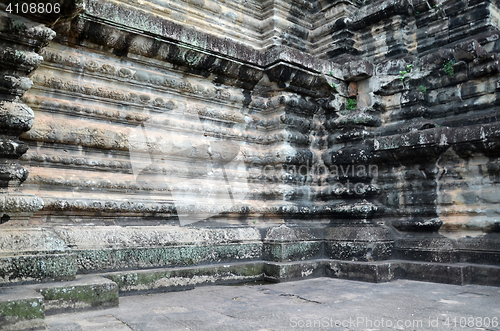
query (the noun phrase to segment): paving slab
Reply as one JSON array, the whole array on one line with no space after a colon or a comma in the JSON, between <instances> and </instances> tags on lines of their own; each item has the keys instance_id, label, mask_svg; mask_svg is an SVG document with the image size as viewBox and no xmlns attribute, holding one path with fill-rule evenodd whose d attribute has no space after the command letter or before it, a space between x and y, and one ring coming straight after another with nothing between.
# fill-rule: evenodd
<instances>
[{"instance_id":1,"label":"paving slab","mask_svg":"<svg viewBox=\"0 0 500 331\"><path fill-rule=\"evenodd\" d=\"M500 330L500 288L476 285L461 286L402 280L385 283L370 283L329 278L317 278L306 280L273 284L259 282L238 286L205 286L186 291L120 297L120 306L104 310L48 316L45 320L48 330L60 331L117 330L151 331L160 330L207 330L262 331L275 330L448 330Z\"/></svg>"}]
</instances>

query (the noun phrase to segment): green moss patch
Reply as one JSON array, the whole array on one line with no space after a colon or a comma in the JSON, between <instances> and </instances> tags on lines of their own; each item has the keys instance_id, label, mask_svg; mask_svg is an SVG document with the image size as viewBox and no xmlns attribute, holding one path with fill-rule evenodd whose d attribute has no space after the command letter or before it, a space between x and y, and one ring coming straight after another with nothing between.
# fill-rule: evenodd
<instances>
[{"instance_id":1,"label":"green moss patch","mask_svg":"<svg viewBox=\"0 0 500 331\"><path fill-rule=\"evenodd\" d=\"M184 287L191 287L197 285L209 284L232 283L262 279L263 277L263 262L249 262L247 263L233 263L230 265L216 265L197 267L186 267L156 270L123 272L106 274L106 277L110 279L116 283L122 292L144 290L144 291L155 290L159 290L166 291Z\"/></svg>"},{"instance_id":2,"label":"green moss patch","mask_svg":"<svg viewBox=\"0 0 500 331\"><path fill-rule=\"evenodd\" d=\"M39 298L34 298L32 299L15 300L4 302L0 302L0 322L7 316L13 316L20 320L40 319L44 319L44 308L43 299Z\"/></svg>"},{"instance_id":3,"label":"green moss patch","mask_svg":"<svg viewBox=\"0 0 500 331\"><path fill-rule=\"evenodd\" d=\"M242 261L255 260L260 258L262 253L262 243L250 243L246 244L232 244L213 246L200 246L196 245L188 246L149 248L116 249L102 250L84 250L76 252L79 272L87 272L99 270L148 269L146 268L185 266L202 264L203 263L218 263L228 261Z\"/></svg>"},{"instance_id":4,"label":"green moss patch","mask_svg":"<svg viewBox=\"0 0 500 331\"><path fill-rule=\"evenodd\" d=\"M6 280L12 282L46 281L51 280L61 281L74 279L76 274L76 262L73 254L46 254L42 255L31 255L7 257L0 258L0 276Z\"/></svg>"}]
</instances>

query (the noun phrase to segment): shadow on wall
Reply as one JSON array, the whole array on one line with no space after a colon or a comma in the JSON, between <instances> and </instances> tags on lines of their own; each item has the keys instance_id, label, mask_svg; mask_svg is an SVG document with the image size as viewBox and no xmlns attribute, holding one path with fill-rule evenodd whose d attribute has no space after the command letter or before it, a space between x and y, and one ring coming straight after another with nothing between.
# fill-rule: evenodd
<instances>
[{"instance_id":1,"label":"shadow on wall","mask_svg":"<svg viewBox=\"0 0 500 331\"><path fill-rule=\"evenodd\" d=\"M165 191L169 192L174 203L181 226L188 225L233 210L244 203L247 196L248 188L245 167L243 156L239 143L232 141L215 138L207 135L205 131L185 130L169 131L159 124L165 121L178 121L180 128L187 127L186 123L201 123L198 114L185 111L172 120L172 115L166 116L159 115L134 128L129 135L129 145L130 157L133 173L137 183L146 190ZM155 196L150 196L152 202Z\"/></svg>"}]
</instances>

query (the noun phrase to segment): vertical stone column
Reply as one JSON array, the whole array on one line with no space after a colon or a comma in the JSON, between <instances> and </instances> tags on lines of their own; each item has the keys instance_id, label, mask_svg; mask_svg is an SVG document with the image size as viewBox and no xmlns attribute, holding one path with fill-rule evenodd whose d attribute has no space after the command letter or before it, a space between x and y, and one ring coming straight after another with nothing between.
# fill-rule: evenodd
<instances>
[{"instance_id":1,"label":"vertical stone column","mask_svg":"<svg viewBox=\"0 0 500 331\"><path fill-rule=\"evenodd\" d=\"M25 143L19 140L19 136L30 129L33 124L34 118L33 110L22 101L23 94L32 87L33 83L29 77L39 66L43 60L40 52L57 34L49 27L70 19L83 11L84 5L82 0L62 0L50 3L50 11L41 3L36 6L36 10L30 9L27 13L18 12L20 7L12 6L8 7L10 2L0 2L0 69L0 193L0 223L18 224L25 224L32 215L43 207L43 200L33 195L22 192L21 185L26 179L29 172L19 164L18 160L28 149Z\"/></svg>"},{"instance_id":2,"label":"vertical stone column","mask_svg":"<svg viewBox=\"0 0 500 331\"><path fill-rule=\"evenodd\" d=\"M16 8L11 6L11 13L6 10L9 2L0 2L0 182L0 223L5 223L0 232L0 283L10 283L55 280L69 280L75 278L76 266L74 254L66 252L68 247L49 230L36 226L27 226L33 214L43 208L44 203L41 198L23 191L22 183L28 178L28 170L23 167L19 160L28 150L28 145L19 137L30 129L34 123L35 113L25 102L24 95L34 84L30 78L43 61L41 52L57 34L52 29L55 23L70 19L83 9L82 4L78 1L64 1L52 2L52 8L59 8L50 12L40 12L15 15Z\"/></svg>"},{"instance_id":3,"label":"vertical stone column","mask_svg":"<svg viewBox=\"0 0 500 331\"><path fill-rule=\"evenodd\" d=\"M0 43L2 50L0 54L1 71L0 82L0 190L2 194L0 198L0 211L1 223L18 224L26 223L30 216L43 207L43 201L34 195L23 193L20 186L26 179L28 175L28 171L20 165L18 160L29 148L19 140L19 136L30 129L33 124L34 116L33 110L21 100L24 93L32 86L32 82L28 77L40 64L43 59L38 53L55 35L54 31L42 25L30 22L22 18L3 14L0 18Z\"/></svg>"},{"instance_id":4,"label":"vertical stone column","mask_svg":"<svg viewBox=\"0 0 500 331\"><path fill-rule=\"evenodd\" d=\"M340 108L331 112L325 124L328 134L328 149L323 152L322 157L325 164L329 170L327 198L331 201L339 201L336 210L336 217L331 220L331 225L325 233L325 253L327 257L337 260L347 260L371 262L391 258L393 242L389 229L373 219L380 209L376 199L380 192L380 188L374 182L378 174L378 167L373 157L373 138L378 128L382 126L381 113L384 109L380 104L374 104L371 100L368 87L371 83L367 80L374 75L373 66L370 62L354 57L344 57L343 72L344 85L339 92L339 98L342 104Z\"/></svg>"}]
</instances>

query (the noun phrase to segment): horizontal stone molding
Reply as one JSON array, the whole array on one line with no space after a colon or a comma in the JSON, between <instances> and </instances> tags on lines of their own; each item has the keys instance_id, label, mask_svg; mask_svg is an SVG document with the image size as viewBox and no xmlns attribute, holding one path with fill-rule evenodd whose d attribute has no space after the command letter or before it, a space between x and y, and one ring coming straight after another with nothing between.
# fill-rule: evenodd
<instances>
[{"instance_id":1,"label":"horizontal stone molding","mask_svg":"<svg viewBox=\"0 0 500 331\"><path fill-rule=\"evenodd\" d=\"M2 197L0 197L0 212L9 214L14 213L24 213L31 214L41 209L44 204L41 198L28 194L12 190L6 194L2 194Z\"/></svg>"},{"instance_id":2,"label":"horizontal stone molding","mask_svg":"<svg viewBox=\"0 0 500 331\"><path fill-rule=\"evenodd\" d=\"M495 141L500 133L500 126L495 123L492 124L485 124L462 127L462 128L441 127L414 132L400 135L396 135L378 138L374 139L374 148L375 152L389 150L417 147L430 146L446 147L462 143L475 142L483 144L486 150L489 146L488 141Z\"/></svg>"}]
</instances>

